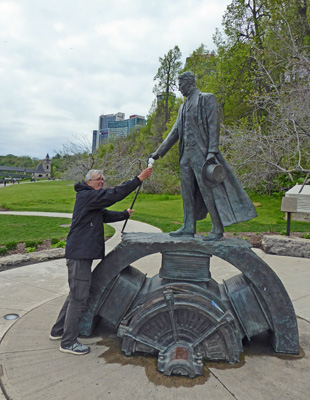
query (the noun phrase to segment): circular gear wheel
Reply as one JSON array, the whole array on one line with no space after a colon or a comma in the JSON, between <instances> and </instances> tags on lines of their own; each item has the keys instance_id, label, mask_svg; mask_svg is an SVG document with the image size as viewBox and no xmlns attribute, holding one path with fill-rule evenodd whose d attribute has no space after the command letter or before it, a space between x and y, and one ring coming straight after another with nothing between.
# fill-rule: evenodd
<instances>
[{"instance_id":1,"label":"circular gear wheel","mask_svg":"<svg viewBox=\"0 0 310 400\"><path fill-rule=\"evenodd\" d=\"M242 349L241 338L238 331L235 327L233 315L224 306L220 300L206 290L193 285L181 283L181 284L166 285L152 293L148 294L143 301L124 318L117 334L123 338L122 349L127 356L138 352L155 354L159 355L159 369L167 374L175 373L185 375L191 374L187 366L188 362L199 367L203 358L211 360L225 360L232 364L239 362L239 354Z\"/></svg>"}]
</instances>

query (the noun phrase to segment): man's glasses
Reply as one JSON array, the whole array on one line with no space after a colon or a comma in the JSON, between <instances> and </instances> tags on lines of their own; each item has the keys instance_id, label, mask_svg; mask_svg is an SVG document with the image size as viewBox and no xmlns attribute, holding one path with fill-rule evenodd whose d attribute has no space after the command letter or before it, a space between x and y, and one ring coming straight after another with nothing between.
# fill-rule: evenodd
<instances>
[{"instance_id":1,"label":"man's glasses","mask_svg":"<svg viewBox=\"0 0 310 400\"><path fill-rule=\"evenodd\" d=\"M100 178L95 178L94 180L93 178L90 180L94 181L98 181L102 180L103 182L104 178L102 177L98 177Z\"/></svg>"}]
</instances>

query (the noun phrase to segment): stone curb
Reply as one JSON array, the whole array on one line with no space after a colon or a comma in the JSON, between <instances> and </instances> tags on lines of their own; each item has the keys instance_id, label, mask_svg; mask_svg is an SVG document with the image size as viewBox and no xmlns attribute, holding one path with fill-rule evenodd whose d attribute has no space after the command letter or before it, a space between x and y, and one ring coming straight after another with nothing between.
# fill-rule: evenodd
<instances>
[{"instance_id":1,"label":"stone curb","mask_svg":"<svg viewBox=\"0 0 310 400\"><path fill-rule=\"evenodd\" d=\"M306 258L310 258L310 239L305 239L294 237L288 237L277 235L267 235L263 236L262 243L263 248L264 252L268 254L272 254L284 256L288 256Z\"/></svg>"},{"instance_id":2,"label":"stone curb","mask_svg":"<svg viewBox=\"0 0 310 400\"><path fill-rule=\"evenodd\" d=\"M53 249L49 249L31 253L21 254L16 254L0 258L0 271L4 269L8 269L10 267L14 267L22 265L42 262L53 259L64 258L65 248L57 248Z\"/></svg>"}]
</instances>

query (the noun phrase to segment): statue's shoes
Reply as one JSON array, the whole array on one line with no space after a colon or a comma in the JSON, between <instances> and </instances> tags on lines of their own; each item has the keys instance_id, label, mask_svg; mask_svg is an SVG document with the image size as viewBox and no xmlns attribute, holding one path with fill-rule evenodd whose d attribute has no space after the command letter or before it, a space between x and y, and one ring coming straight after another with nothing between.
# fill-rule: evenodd
<instances>
[{"instance_id":1,"label":"statue's shoes","mask_svg":"<svg viewBox=\"0 0 310 400\"><path fill-rule=\"evenodd\" d=\"M202 239L205 241L214 241L219 240L223 237L223 233L210 233L210 234Z\"/></svg>"},{"instance_id":2,"label":"statue's shoes","mask_svg":"<svg viewBox=\"0 0 310 400\"><path fill-rule=\"evenodd\" d=\"M170 232L169 235L173 237L194 237L194 233L186 230L183 227L181 228L176 231Z\"/></svg>"}]
</instances>

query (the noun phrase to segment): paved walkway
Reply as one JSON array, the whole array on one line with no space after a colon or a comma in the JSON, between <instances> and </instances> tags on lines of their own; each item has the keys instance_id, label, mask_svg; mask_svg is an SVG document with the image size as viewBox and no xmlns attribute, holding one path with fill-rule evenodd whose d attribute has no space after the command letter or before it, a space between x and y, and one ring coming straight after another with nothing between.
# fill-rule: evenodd
<instances>
[{"instance_id":1,"label":"paved walkway","mask_svg":"<svg viewBox=\"0 0 310 400\"><path fill-rule=\"evenodd\" d=\"M174 377L169 379L156 371L156 358L146 357L126 357L120 353L120 343L115 335L83 339L82 342L91 345L92 351L87 355L79 357L58 352L59 343L48 340L49 332L68 291L67 284L67 273L64 259L50 261L5 271L0 273L0 380L1 384L0 399L25 400L71 400L168 399L256 400L293 400L305 400L309 398L310 384L309 378L310 364L309 356L310 346L310 259L304 259L267 255L258 249L256 253L271 266L283 282L293 302L298 319L300 337L301 357L275 355L265 343L258 351L254 341L246 350L243 363L236 366L209 364L204 376L193 379ZM213 278L220 282L239 272L234 267L213 256L211 260L211 271ZM143 258L132 265L151 276L158 273L161 259L159 253ZM131 220L126 227L126 232L158 232L157 228ZM107 242L107 253L119 242L122 223L115 223L116 235ZM3 316L10 313L16 313L20 317L15 321L5 320Z\"/></svg>"}]
</instances>

